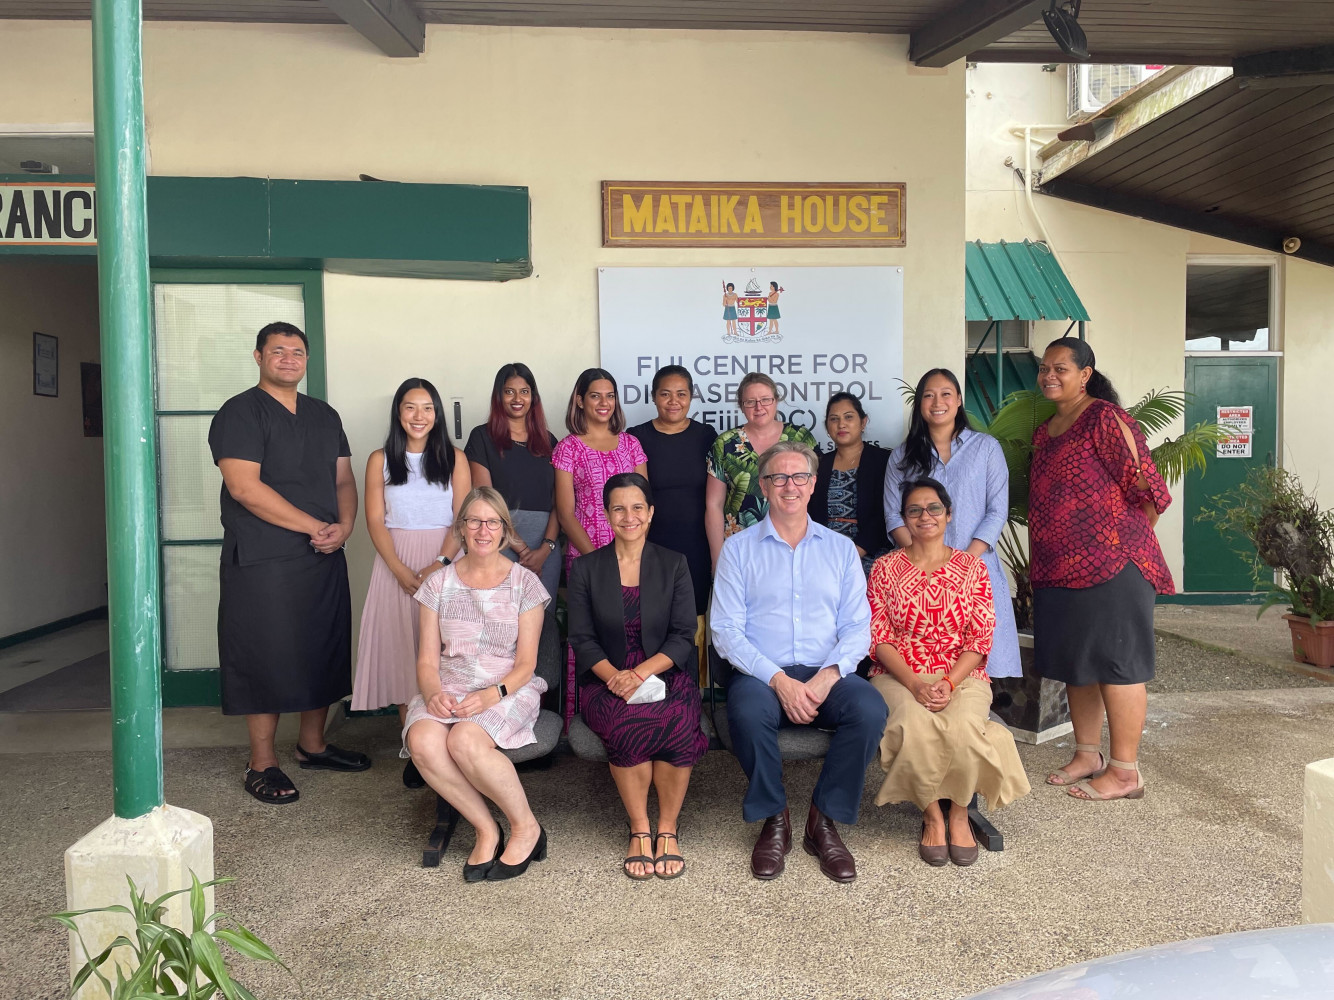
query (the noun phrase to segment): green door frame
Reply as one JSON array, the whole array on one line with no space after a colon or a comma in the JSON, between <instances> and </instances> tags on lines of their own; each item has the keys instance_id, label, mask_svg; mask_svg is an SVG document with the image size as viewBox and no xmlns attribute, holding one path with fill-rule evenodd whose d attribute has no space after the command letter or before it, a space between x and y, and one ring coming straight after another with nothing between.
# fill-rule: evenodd
<instances>
[{"instance_id":1,"label":"green door frame","mask_svg":"<svg viewBox=\"0 0 1334 1000\"><path fill-rule=\"evenodd\" d=\"M311 346L307 370L307 392L314 398L325 399L327 395L326 357L322 270L218 269L152 268L150 274L150 289L159 284L298 284L303 287L304 327ZM162 681L162 704L167 707L194 706L216 706L221 703L218 669L170 670L165 665L165 641L164 656L160 666ZM221 538L172 541L159 541L159 578L165 580L163 550L170 545L221 545ZM154 380L154 420L164 415L211 415L212 411L164 411L157 408L156 378ZM159 593L162 635L166 636L166 619L169 613L164 593ZM156 372L156 326L154 321L151 337L154 349L154 368ZM162 510L159 498L158 519L160 533L162 529ZM159 497L162 491L161 472L159 463Z\"/></svg>"}]
</instances>

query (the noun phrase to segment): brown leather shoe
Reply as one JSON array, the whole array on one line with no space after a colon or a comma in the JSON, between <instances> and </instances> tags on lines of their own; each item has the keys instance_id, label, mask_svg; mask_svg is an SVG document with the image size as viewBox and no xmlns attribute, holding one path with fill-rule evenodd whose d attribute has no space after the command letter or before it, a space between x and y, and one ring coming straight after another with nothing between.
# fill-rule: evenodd
<instances>
[{"instance_id":1,"label":"brown leather shoe","mask_svg":"<svg viewBox=\"0 0 1334 1000\"><path fill-rule=\"evenodd\" d=\"M788 809L784 808L782 813L770 817L765 821L752 852L751 866L753 877L762 880L772 880L781 875L785 867L785 858L791 849L791 823Z\"/></svg>"},{"instance_id":2,"label":"brown leather shoe","mask_svg":"<svg viewBox=\"0 0 1334 1000\"><path fill-rule=\"evenodd\" d=\"M946 865L949 860L950 849L947 836L947 843L943 845L926 845L919 840L919 857L927 864L933 867L940 867ZM926 825L923 821L921 838L925 837Z\"/></svg>"},{"instance_id":3,"label":"brown leather shoe","mask_svg":"<svg viewBox=\"0 0 1334 1000\"><path fill-rule=\"evenodd\" d=\"M806 825L803 846L807 853L818 858L821 872L833 881L844 883L854 880L856 876L856 867L853 857L842 841L832 821L824 815L812 804Z\"/></svg>"}]
</instances>

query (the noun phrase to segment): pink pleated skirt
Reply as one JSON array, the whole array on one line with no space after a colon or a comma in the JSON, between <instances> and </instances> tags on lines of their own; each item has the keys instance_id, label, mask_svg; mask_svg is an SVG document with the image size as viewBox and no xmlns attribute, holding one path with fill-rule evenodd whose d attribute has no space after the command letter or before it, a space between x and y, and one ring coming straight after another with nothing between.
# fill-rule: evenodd
<instances>
[{"instance_id":1,"label":"pink pleated skirt","mask_svg":"<svg viewBox=\"0 0 1334 1000\"><path fill-rule=\"evenodd\" d=\"M362 616L351 706L353 710L362 711L409 703L419 694L416 667L420 604L404 591L378 552L374 561ZM418 571L438 556L449 529L445 528L416 530L389 528L396 555L408 567Z\"/></svg>"}]
</instances>

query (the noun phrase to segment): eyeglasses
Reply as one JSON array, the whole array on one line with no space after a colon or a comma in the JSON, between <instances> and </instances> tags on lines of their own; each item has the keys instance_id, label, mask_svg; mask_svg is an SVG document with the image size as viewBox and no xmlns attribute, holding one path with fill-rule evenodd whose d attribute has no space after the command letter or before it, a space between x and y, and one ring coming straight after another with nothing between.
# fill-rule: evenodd
<instances>
[{"instance_id":1,"label":"eyeglasses","mask_svg":"<svg viewBox=\"0 0 1334 1000\"><path fill-rule=\"evenodd\" d=\"M938 517L946 513L946 507L941 503L936 502L928 504L924 507L915 505L907 507L904 512L905 517L911 519L916 519L921 518L924 514L928 514L934 517Z\"/></svg>"},{"instance_id":2,"label":"eyeglasses","mask_svg":"<svg viewBox=\"0 0 1334 1000\"><path fill-rule=\"evenodd\" d=\"M499 530L502 526L503 522L498 519L486 519L471 517L463 519L465 525L471 530L475 531L484 526L489 530L494 531Z\"/></svg>"},{"instance_id":3,"label":"eyeglasses","mask_svg":"<svg viewBox=\"0 0 1334 1000\"><path fill-rule=\"evenodd\" d=\"M813 473L805 472L807 473L785 474L773 474L761 476L761 479L769 481L773 485L779 487L787 485L790 479L795 485L803 486L810 482L814 477Z\"/></svg>"},{"instance_id":4,"label":"eyeglasses","mask_svg":"<svg viewBox=\"0 0 1334 1000\"><path fill-rule=\"evenodd\" d=\"M773 405L776 401L775 397L771 396L752 399L739 403L742 409L768 408Z\"/></svg>"}]
</instances>

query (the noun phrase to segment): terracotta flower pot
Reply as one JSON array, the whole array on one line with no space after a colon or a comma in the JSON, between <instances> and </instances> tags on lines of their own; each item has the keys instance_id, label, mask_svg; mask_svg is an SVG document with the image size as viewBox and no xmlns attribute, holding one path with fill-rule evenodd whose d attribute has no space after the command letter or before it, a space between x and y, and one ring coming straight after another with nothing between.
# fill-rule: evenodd
<instances>
[{"instance_id":1,"label":"terracotta flower pot","mask_svg":"<svg viewBox=\"0 0 1334 1000\"><path fill-rule=\"evenodd\" d=\"M1334 621L1328 620L1318 622L1313 626L1307 617L1288 613L1282 616L1288 621L1292 640L1294 660L1326 668L1334 667Z\"/></svg>"}]
</instances>

